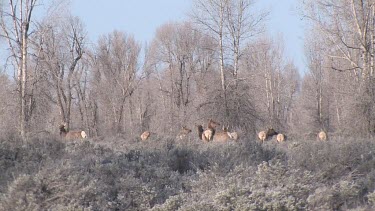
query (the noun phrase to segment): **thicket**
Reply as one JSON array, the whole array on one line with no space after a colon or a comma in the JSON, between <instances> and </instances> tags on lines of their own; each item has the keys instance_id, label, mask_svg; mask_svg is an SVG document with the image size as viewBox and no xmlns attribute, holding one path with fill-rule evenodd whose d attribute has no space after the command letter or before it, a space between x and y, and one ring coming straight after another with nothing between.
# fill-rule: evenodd
<instances>
[{"instance_id":1,"label":"thicket","mask_svg":"<svg viewBox=\"0 0 375 211\"><path fill-rule=\"evenodd\" d=\"M238 142L206 144L194 139L179 141L166 137L155 138L144 142L135 139L115 138L92 139L68 142L55 137L39 137L25 142L16 137L0 139L0 210L351 210L370 210L375 208L375 142L371 140L335 139L323 143L312 140L289 140L285 143L277 144L275 140L271 140L262 145L258 143L251 137L244 137Z\"/></svg>"}]
</instances>

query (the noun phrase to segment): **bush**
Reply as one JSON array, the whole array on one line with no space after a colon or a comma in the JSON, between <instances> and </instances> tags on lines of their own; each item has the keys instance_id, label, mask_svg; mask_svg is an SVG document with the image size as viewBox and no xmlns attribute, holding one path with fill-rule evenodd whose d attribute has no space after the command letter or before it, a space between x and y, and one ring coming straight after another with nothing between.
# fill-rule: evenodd
<instances>
[{"instance_id":1,"label":"bush","mask_svg":"<svg viewBox=\"0 0 375 211\"><path fill-rule=\"evenodd\" d=\"M277 144L270 141L262 145L256 142L243 139L239 142L217 143L204 143L198 140L176 141L171 138L156 137L148 142L142 142L132 139L111 138L107 139L65 141L51 137L38 138L23 142L15 137L0 141L0 210L74 210L79 209L98 210L314 210L371 209L374 205L375 173L374 164L374 154L375 144L370 141L362 140L357 141L349 140L323 142L311 142L294 140L283 144ZM288 144L293 142L293 146L288 148Z\"/></svg>"},{"instance_id":2,"label":"bush","mask_svg":"<svg viewBox=\"0 0 375 211\"><path fill-rule=\"evenodd\" d=\"M19 175L8 187L7 194L4 194L0 199L0 210L41 210L45 195L44 194L45 190L43 184L36 180L30 175Z\"/></svg>"}]
</instances>

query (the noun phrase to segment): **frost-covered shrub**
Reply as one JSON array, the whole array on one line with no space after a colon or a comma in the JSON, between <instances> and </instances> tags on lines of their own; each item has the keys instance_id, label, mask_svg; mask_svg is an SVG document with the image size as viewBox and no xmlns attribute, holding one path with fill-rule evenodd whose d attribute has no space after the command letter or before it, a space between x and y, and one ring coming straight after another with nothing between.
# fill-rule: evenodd
<instances>
[{"instance_id":1,"label":"frost-covered shrub","mask_svg":"<svg viewBox=\"0 0 375 211\"><path fill-rule=\"evenodd\" d=\"M368 202L371 206L375 207L375 191L373 191L373 192L368 194L367 196L368 200Z\"/></svg>"},{"instance_id":2,"label":"frost-covered shrub","mask_svg":"<svg viewBox=\"0 0 375 211\"><path fill-rule=\"evenodd\" d=\"M333 185L332 190L333 188L333 200L332 204L334 209L343 208L347 209L348 208L352 208L356 206L356 203L359 196L360 195L361 187L357 182L349 178L349 179L342 180L337 183Z\"/></svg>"},{"instance_id":3,"label":"frost-covered shrub","mask_svg":"<svg viewBox=\"0 0 375 211\"><path fill-rule=\"evenodd\" d=\"M251 189L250 200L252 208L262 210L296 210L305 209L307 205L306 200L309 195L310 190L314 189L314 175L310 172L291 168L277 160L276 161L264 162L258 166L258 169L254 178L251 183Z\"/></svg>"},{"instance_id":4,"label":"frost-covered shrub","mask_svg":"<svg viewBox=\"0 0 375 211\"><path fill-rule=\"evenodd\" d=\"M239 142L217 143L204 143L197 140L177 141L172 138L155 137L148 142L142 142L132 139L110 138L106 139L65 141L59 139L46 137L22 142L16 138L11 140L0 140L0 202L2 210L24 209L31 210L204 210L320 210L366 209L374 203L374 194L367 192L375 189L375 180L374 157L375 144L370 141L359 140L357 143L349 140L331 141L325 143L300 141L293 148L270 141L262 145L252 140L247 140L244 136Z\"/></svg>"},{"instance_id":5,"label":"frost-covered shrub","mask_svg":"<svg viewBox=\"0 0 375 211\"><path fill-rule=\"evenodd\" d=\"M332 186L328 187L329 186L323 186L316 189L314 193L309 196L308 199L309 208L315 210L337 210L354 208L358 205L357 200L360 196L361 190L363 187L355 181L350 178L346 178L348 179L341 180Z\"/></svg>"},{"instance_id":6,"label":"frost-covered shrub","mask_svg":"<svg viewBox=\"0 0 375 211\"><path fill-rule=\"evenodd\" d=\"M40 181L36 180L30 175L21 175L16 179L8 186L8 190L6 194L3 194L0 198L0 210L41 210L43 201L45 200L45 189L43 185Z\"/></svg>"},{"instance_id":7,"label":"frost-covered shrub","mask_svg":"<svg viewBox=\"0 0 375 211\"><path fill-rule=\"evenodd\" d=\"M307 200L310 190L314 188L313 181L313 176L310 172L306 172L290 169L279 161L262 162L256 169L242 166L238 166L233 170L224 175L217 174L218 169L215 167L209 171L199 173L199 179L193 182L191 191L187 193L182 193L169 199L162 205L155 207L155 210L170 210L174 209L183 210L209 209L214 210L299 210L307 208Z\"/></svg>"},{"instance_id":8,"label":"frost-covered shrub","mask_svg":"<svg viewBox=\"0 0 375 211\"><path fill-rule=\"evenodd\" d=\"M324 142L319 142L308 140L298 142L300 143L298 147L291 149L287 152L288 161L293 168L303 169L314 172L319 172L324 180L337 180L354 170L358 171L358 173L365 174L373 170L372 166L375 162L375 142L367 140L341 139L342 140L330 139L330 141Z\"/></svg>"},{"instance_id":9,"label":"frost-covered shrub","mask_svg":"<svg viewBox=\"0 0 375 211\"><path fill-rule=\"evenodd\" d=\"M310 194L307 200L308 203L310 208L314 210L314 209L319 210L332 210L333 204L332 205L333 199L333 192L330 187L323 186L322 187L318 187L312 194Z\"/></svg>"},{"instance_id":10,"label":"frost-covered shrub","mask_svg":"<svg viewBox=\"0 0 375 211\"><path fill-rule=\"evenodd\" d=\"M181 195L176 195L168 198L163 204L154 206L152 209L154 211L174 211L179 209L183 203L183 200Z\"/></svg>"}]
</instances>

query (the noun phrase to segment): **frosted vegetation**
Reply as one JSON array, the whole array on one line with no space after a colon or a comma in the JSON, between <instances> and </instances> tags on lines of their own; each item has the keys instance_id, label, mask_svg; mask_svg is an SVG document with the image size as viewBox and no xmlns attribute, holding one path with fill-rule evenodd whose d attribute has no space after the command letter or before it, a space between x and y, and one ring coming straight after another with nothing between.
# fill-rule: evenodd
<instances>
[{"instance_id":1,"label":"frosted vegetation","mask_svg":"<svg viewBox=\"0 0 375 211\"><path fill-rule=\"evenodd\" d=\"M155 138L146 143L133 138L109 138L101 140L92 140L65 142L49 137L40 137L25 143L16 138L1 139L0 145L0 194L0 210L7 210L148 210L349 210L369 210L375 203L374 187L375 183L375 143L371 141L346 139L334 140L327 142L305 141L278 144L274 139L261 145L251 138L243 138L240 142L216 143L205 143L191 136L189 140L179 141L166 137Z\"/></svg>"},{"instance_id":2,"label":"frosted vegetation","mask_svg":"<svg viewBox=\"0 0 375 211\"><path fill-rule=\"evenodd\" d=\"M306 21L306 37L305 41L306 71L299 70L293 61L285 57L283 40L268 34L266 27L270 12L258 10L254 0L193 0L192 8L185 20L161 24L147 46L123 28L102 34L96 41L89 40L89 35L82 20L72 15L66 0L47 1L33 0L0 0L0 43L6 46L0 68L0 210L225 210L375 210L375 3L367 0L304 0L298 6L298 11ZM209 119L216 120L218 124L207 124Z\"/></svg>"}]
</instances>

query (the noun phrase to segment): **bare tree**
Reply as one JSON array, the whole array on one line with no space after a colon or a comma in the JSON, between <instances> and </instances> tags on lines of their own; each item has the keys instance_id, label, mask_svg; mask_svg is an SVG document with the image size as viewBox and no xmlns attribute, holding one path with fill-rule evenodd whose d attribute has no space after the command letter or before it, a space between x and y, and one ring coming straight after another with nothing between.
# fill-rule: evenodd
<instances>
[{"instance_id":1,"label":"bare tree","mask_svg":"<svg viewBox=\"0 0 375 211\"><path fill-rule=\"evenodd\" d=\"M327 106L328 98L324 94L327 90L326 82L328 77L327 78L326 72L325 61L323 52L324 49L320 48L320 43L312 41L307 44L306 54L308 59L310 74L313 84L314 90L313 95L315 98L315 107L316 115L312 115L316 117L315 119L317 127L319 127L314 130L323 130L327 131L329 128L328 121L329 117L328 110L323 108L325 103Z\"/></svg>"},{"instance_id":2,"label":"bare tree","mask_svg":"<svg viewBox=\"0 0 375 211\"><path fill-rule=\"evenodd\" d=\"M203 31L209 34L218 43L219 64L221 84L221 97L215 93L210 94L215 96L218 101L223 102L224 108L224 118L227 119L229 115L229 111L227 98L227 94L226 90L227 86L225 70L225 61L226 49L225 45L226 31L225 27L226 21L226 14L229 2L229 0L194 0L194 7L192 12L191 17L196 24L203 29Z\"/></svg>"},{"instance_id":3,"label":"bare tree","mask_svg":"<svg viewBox=\"0 0 375 211\"><path fill-rule=\"evenodd\" d=\"M340 1L324 0L316 1L304 1L305 13L313 25L313 30L321 32L316 36L321 38L320 45L326 45L328 50L324 51L324 57L330 58L329 62L325 61L322 65L328 65L331 69L342 73L341 78L345 78L350 86L351 90L344 90L353 101L346 105L352 105L346 108L355 112L348 112L357 114L351 121L360 121L356 125L363 125L357 128L367 128L360 132L373 133L375 122L375 115L372 115L375 108L375 101L374 72L374 66L375 30L374 26L375 14L375 2L371 1L339 0ZM340 114L344 112L337 112L337 108L342 107L337 105L335 114ZM339 115L341 120L339 122L343 123L343 116ZM335 93L336 97L342 94ZM326 80L331 80L327 76ZM341 84L335 84L337 87Z\"/></svg>"},{"instance_id":4,"label":"bare tree","mask_svg":"<svg viewBox=\"0 0 375 211\"><path fill-rule=\"evenodd\" d=\"M224 93L225 93L226 86L224 61L225 57L225 48L224 44L225 40L225 28L226 10L229 0L194 0L194 9L191 15L193 20L207 32L213 35L219 46L219 58L220 62L219 63L221 78L221 87Z\"/></svg>"},{"instance_id":5,"label":"bare tree","mask_svg":"<svg viewBox=\"0 0 375 211\"><path fill-rule=\"evenodd\" d=\"M251 10L254 6L254 0L232 0L228 2L226 9L226 20L225 24L229 33L230 45L230 49L233 55L233 73L232 71L235 86L237 86L238 80L239 61L242 56L242 49L245 45L248 40L253 37L260 34L264 31L264 22L267 16L268 16L268 12L262 11L264 12L257 13Z\"/></svg>"},{"instance_id":6,"label":"bare tree","mask_svg":"<svg viewBox=\"0 0 375 211\"><path fill-rule=\"evenodd\" d=\"M31 115L30 108L33 100L28 93L30 92L29 87L29 71L27 63L29 58L28 48L29 38L31 31L32 17L36 4L37 0L8 0L9 12L5 11L3 7L1 7L0 16L0 28L1 26L0 36L6 39L11 53L12 62L17 72L17 88L19 95L19 104L20 108L19 115L19 128L21 136L24 138L26 137L28 121Z\"/></svg>"},{"instance_id":7,"label":"bare tree","mask_svg":"<svg viewBox=\"0 0 375 211\"><path fill-rule=\"evenodd\" d=\"M90 67L90 61L92 60L83 57L82 61L78 67L77 68L77 73L75 78L77 81L76 86L74 86L75 91L77 95L77 105L80 115L80 122L82 122L84 126L84 128L88 128L89 130L89 135L91 136L93 131L95 131L94 127L95 123L95 115L90 115L89 112L91 106L91 109L95 109L95 105L94 107L92 107L93 105L91 101L90 103L89 92L89 80L88 82Z\"/></svg>"},{"instance_id":8,"label":"bare tree","mask_svg":"<svg viewBox=\"0 0 375 211\"><path fill-rule=\"evenodd\" d=\"M95 50L97 67L94 70L94 86L95 92L99 94L100 104L98 105L104 116L104 121L113 132L120 133L124 132L126 125L129 121L125 119L125 109L127 100L133 95L138 83L136 76L138 69L138 59L140 51L140 46L133 37L118 31L114 31L114 32L106 36L101 37ZM131 105L128 100L129 106Z\"/></svg>"},{"instance_id":9,"label":"bare tree","mask_svg":"<svg viewBox=\"0 0 375 211\"><path fill-rule=\"evenodd\" d=\"M164 114L168 123L163 130L170 130L172 132L182 127L181 124L193 119L192 113L194 113L193 107L199 100L198 93L203 94L209 85L208 82L209 78L204 76L210 67L209 61L213 57L208 52L213 50L208 50L203 48L210 46L209 41L203 46L198 46L204 42L206 37L192 27L191 23L187 22L182 23L171 23L162 25L158 30L150 48L150 53L149 66L155 67L154 78L157 80L159 93L162 99L163 107L159 109L162 110L158 115Z\"/></svg>"},{"instance_id":10,"label":"bare tree","mask_svg":"<svg viewBox=\"0 0 375 211\"><path fill-rule=\"evenodd\" d=\"M219 57L219 64L222 94L222 98L218 96L221 99L223 99L225 108L225 118L227 118L229 114L226 89L227 87L226 83L225 64L225 52L226 50L225 45L226 29L225 31L226 11L230 0L195 0L194 3L194 9L192 15L192 19L196 22L198 26L202 27L204 31L208 32L217 42L219 47L218 51Z\"/></svg>"},{"instance_id":11,"label":"bare tree","mask_svg":"<svg viewBox=\"0 0 375 211\"><path fill-rule=\"evenodd\" d=\"M261 121L266 123L269 127L278 124L276 103L278 90L277 91L278 80L278 76L277 72L281 71L282 65L282 61L281 57L282 51L281 46L274 44L272 40L268 39L261 39L249 46L247 50L247 64L246 68L248 69L249 73L248 77L251 81L255 89L260 90L259 92L255 93L254 99L256 99L255 104L257 108L259 115Z\"/></svg>"},{"instance_id":12,"label":"bare tree","mask_svg":"<svg viewBox=\"0 0 375 211\"><path fill-rule=\"evenodd\" d=\"M298 70L293 63L287 63L284 68L284 70L281 75L281 79L278 84L280 86L279 89L281 94L278 95L278 99L277 101L280 106L279 115L278 115L281 120L281 127L283 130L290 131L292 125L294 121L294 114L295 116L294 109L300 88L301 77Z\"/></svg>"},{"instance_id":13,"label":"bare tree","mask_svg":"<svg viewBox=\"0 0 375 211\"><path fill-rule=\"evenodd\" d=\"M234 99L232 92L236 90L239 80L238 76L239 72L240 63L244 48L252 38L264 31L263 24L269 12L259 12L251 11L254 7L254 1L250 0L195 0L191 17L198 27L205 33L213 37L217 44L218 48L217 52L219 60L218 66L220 70L221 88L221 96L217 96L217 93L212 93L224 106L224 111L220 111L224 113L224 121L229 121L229 116L234 116L230 113L237 109L229 108L229 97L233 100L240 100L240 93L234 92L238 99ZM232 75L225 74L230 71ZM234 89L229 87L234 85Z\"/></svg>"},{"instance_id":14,"label":"bare tree","mask_svg":"<svg viewBox=\"0 0 375 211\"><path fill-rule=\"evenodd\" d=\"M354 71L357 76L367 78L373 75L373 57L371 53L374 48L374 12L374 1L368 1L342 0L337 1L329 0L321 0L317 1L305 1L305 8L306 14L315 26L315 30L320 30L328 44L336 50L329 52L329 57L340 62L340 64L347 64L338 66L333 65L332 68L341 71Z\"/></svg>"},{"instance_id":15,"label":"bare tree","mask_svg":"<svg viewBox=\"0 0 375 211\"><path fill-rule=\"evenodd\" d=\"M55 92L47 92L51 101L55 103L59 108L61 121L67 124L67 129L69 129L71 122L72 107L74 99L74 90L80 83L80 79L82 75L82 68L78 68L80 59L81 60L85 50L85 43L86 35L81 21L76 17L70 16L58 23L54 22L55 25L51 25L47 24L43 26L43 33L41 38L43 41L41 45L42 47L43 55L42 53L43 62L49 82L49 86L54 87Z\"/></svg>"}]
</instances>

